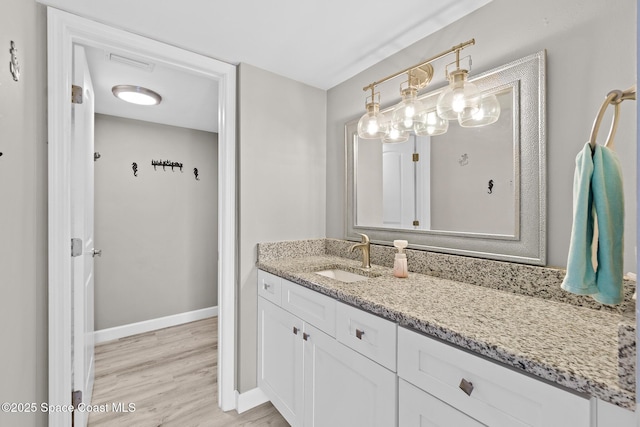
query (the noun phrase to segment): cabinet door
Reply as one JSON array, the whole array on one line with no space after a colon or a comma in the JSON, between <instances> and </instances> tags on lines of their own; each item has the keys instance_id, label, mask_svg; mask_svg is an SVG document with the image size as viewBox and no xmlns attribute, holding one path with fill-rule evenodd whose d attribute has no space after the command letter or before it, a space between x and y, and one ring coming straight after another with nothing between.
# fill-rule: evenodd
<instances>
[{"instance_id":1,"label":"cabinet door","mask_svg":"<svg viewBox=\"0 0 640 427\"><path fill-rule=\"evenodd\" d=\"M468 353L460 349L404 328L398 328L398 376L469 416L493 427L522 427L526 426L545 427L587 427L591 425L589 400L498 364ZM460 384L464 381L472 384L472 388L468 394L461 389Z\"/></svg>"},{"instance_id":2,"label":"cabinet door","mask_svg":"<svg viewBox=\"0 0 640 427\"><path fill-rule=\"evenodd\" d=\"M304 381L305 405L305 426L322 427L392 427L397 425L397 379L395 374L337 341L310 325L305 325L304 365L305 375Z\"/></svg>"},{"instance_id":3,"label":"cabinet door","mask_svg":"<svg viewBox=\"0 0 640 427\"><path fill-rule=\"evenodd\" d=\"M258 385L285 419L293 426L302 425L303 395L303 358L302 321L286 311L262 298L258 298L258 348L259 352L258 371Z\"/></svg>"},{"instance_id":4,"label":"cabinet door","mask_svg":"<svg viewBox=\"0 0 640 427\"><path fill-rule=\"evenodd\" d=\"M447 427L451 426L462 427L481 427L486 425L480 423L436 398L401 379L399 382L399 425L403 427L421 427L425 426L434 427Z\"/></svg>"}]
</instances>

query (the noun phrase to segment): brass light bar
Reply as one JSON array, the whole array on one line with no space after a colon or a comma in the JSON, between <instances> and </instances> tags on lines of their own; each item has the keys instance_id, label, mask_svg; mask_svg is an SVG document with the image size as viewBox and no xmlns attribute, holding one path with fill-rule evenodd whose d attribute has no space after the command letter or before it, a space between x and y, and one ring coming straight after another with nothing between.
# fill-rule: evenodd
<instances>
[{"instance_id":1,"label":"brass light bar","mask_svg":"<svg viewBox=\"0 0 640 427\"><path fill-rule=\"evenodd\" d=\"M454 46L450 49L442 52L422 62L390 75L384 78L374 82L364 87L362 91L372 90L373 94L374 87L378 85L386 82L398 76L409 72L415 69L420 68L429 64L434 61L444 57L452 53L457 52L457 59L459 62L459 52L463 49L471 45L475 45L475 39L471 39L458 45Z\"/></svg>"}]
</instances>

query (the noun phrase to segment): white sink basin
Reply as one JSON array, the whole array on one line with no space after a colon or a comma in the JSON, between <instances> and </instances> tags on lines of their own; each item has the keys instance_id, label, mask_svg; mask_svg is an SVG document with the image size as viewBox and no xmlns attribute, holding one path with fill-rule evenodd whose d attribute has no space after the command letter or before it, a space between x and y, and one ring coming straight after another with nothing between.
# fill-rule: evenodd
<instances>
[{"instance_id":1,"label":"white sink basin","mask_svg":"<svg viewBox=\"0 0 640 427\"><path fill-rule=\"evenodd\" d=\"M368 277L357 274L350 272L338 269L330 269L314 272L317 274L343 282L348 283L367 280Z\"/></svg>"}]
</instances>

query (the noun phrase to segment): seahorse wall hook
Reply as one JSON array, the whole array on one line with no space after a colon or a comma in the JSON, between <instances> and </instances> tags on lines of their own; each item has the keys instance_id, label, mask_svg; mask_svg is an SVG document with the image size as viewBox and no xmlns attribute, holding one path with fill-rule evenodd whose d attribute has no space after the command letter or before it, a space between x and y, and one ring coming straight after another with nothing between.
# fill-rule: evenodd
<instances>
[{"instance_id":1,"label":"seahorse wall hook","mask_svg":"<svg viewBox=\"0 0 640 427\"><path fill-rule=\"evenodd\" d=\"M133 162L132 164L132 168L134 177L137 177L138 170L138 166L136 162Z\"/></svg>"},{"instance_id":2,"label":"seahorse wall hook","mask_svg":"<svg viewBox=\"0 0 640 427\"><path fill-rule=\"evenodd\" d=\"M494 186L494 182L491 178L488 182L488 194L492 194L492 190Z\"/></svg>"},{"instance_id":3,"label":"seahorse wall hook","mask_svg":"<svg viewBox=\"0 0 640 427\"><path fill-rule=\"evenodd\" d=\"M19 81L20 75L20 68L17 57L16 52L17 54L17 50L15 47L15 43L14 41L10 41L10 51L9 51L11 56L10 67L10 71L12 75L14 81Z\"/></svg>"},{"instance_id":4,"label":"seahorse wall hook","mask_svg":"<svg viewBox=\"0 0 640 427\"><path fill-rule=\"evenodd\" d=\"M197 168L194 168L193 171L195 178L195 180L200 180L199 177L199 172Z\"/></svg>"}]
</instances>

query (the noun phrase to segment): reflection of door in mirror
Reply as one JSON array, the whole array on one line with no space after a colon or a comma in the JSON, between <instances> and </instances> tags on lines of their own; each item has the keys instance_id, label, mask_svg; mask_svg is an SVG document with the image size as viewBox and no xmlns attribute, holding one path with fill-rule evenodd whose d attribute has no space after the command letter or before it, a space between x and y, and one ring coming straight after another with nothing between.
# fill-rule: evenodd
<instances>
[{"instance_id":1,"label":"reflection of door in mirror","mask_svg":"<svg viewBox=\"0 0 640 427\"><path fill-rule=\"evenodd\" d=\"M400 143L382 144L382 158L383 184L382 188L383 200L383 226L394 228L418 228L429 229L430 223L429 194L429 153L430 138L411 135L407 141Z\"/></svg>"},{"instance_id":2,"label":"reflection of door in mirror","mask_svg":"<svg viewBox=\"0 0 640 427\"><path fill-rule=\"evenodd\" d=\"M359 168L357 175L358 189L356 197L358 207L356 220L358 225L408 229L430 229L430 175L429 171L430 159L430 137L410 135L407 141L399 143L383 143L379 140L361 140L357 147Z\"/></svg>"}]
</instances>

